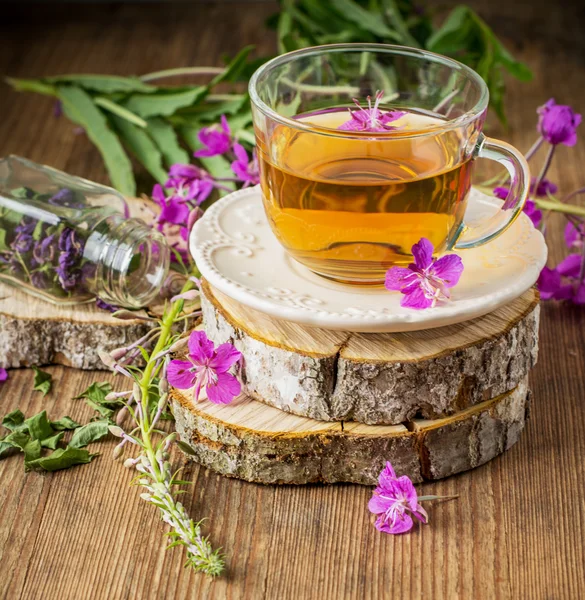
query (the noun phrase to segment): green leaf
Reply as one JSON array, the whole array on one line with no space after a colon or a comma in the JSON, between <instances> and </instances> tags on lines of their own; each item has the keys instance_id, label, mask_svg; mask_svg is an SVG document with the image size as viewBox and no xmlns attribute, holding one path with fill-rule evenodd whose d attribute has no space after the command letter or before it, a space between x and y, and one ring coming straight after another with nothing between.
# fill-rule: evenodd
<instances>
[{"instance_id":1,"label":"green leaf","mask_svg":"<svg viewBox=\"0 0 585 600\"><path fill-rule=\"evenodd\" d=\"M184 442L180 440L177 440L176 443L179 448L185 453L191 456L195 456L196 454L193 449L189 445Z\"/></svg>"},{"instance_id":2,"label":"green leaf","mask_svg":"<svg viewBox=\"0 0 585 600\"><path fill-rule=\"evenodd\" d=\"M353 0L332 0L332 4L337 10L341 14L361 29L386 39L404 43L404 41L398 33L388 28L384 23L384 21L379 12L370 11L362 7Z\"/></svg>"},{"instance_id":3,"label":"green leaf","mask_svg":"<svg viewBox=\"0 0 585 600\"><path fill-rule=\"evenodd\" d=\"M26 446L31 440L30 436L26 433L22 431L15 431L4 438L3 442L11 445L12 447L21 449L23 451Z\"/></svg>"},{"instance_id":4,"label":"green leaf","mask_svg":"<svg viewBox=\"0 0 585 600\"><path fill-rule=\"evenodd\" d=\"M25 417L23 413L18 409L17 409L5 415L2 421L3 426L11 431L24 431L28 430L28 426L25 423Z\"/></svg>"},{"instance_id":5,"label":"green leaf","mask_svg":"<svg viewBox=\"0 0 585 600\"><path fill-rule=\"evenodd\" d=\"M168 167L176 163L187 164L190 162L190 158L185 149L180 146L176 132L170 124L161 118L153 118L148 120L147 125L147 129L148 133L162 154Z\"/></svg>"},{"instance_id":6,"label":"green leaf","mask_svg":"<svg viewBox=\"0 0 585 600\"><path fill-rule=\"evenodd\" d=\"M6 78L6 82L13 87L14 90L20 92L29 92L43 94L41 95L57 96L57 91L55 87L46 83L41 80L27 79L20 79Z\"/></svg>"},{"instance_id":7,"label":"green leaf","mask_svg":"<svg viewBox=\"0 0 585 600\"><path fill-rule=\"evenodd\" d=\"M87 405L97 412L103 417L107 419L111 418L115 411L103 404L100 404L90 399L86 399Z\"/></svg>"},{"instance_id":8,"label":"green leaf","mask_svg":"<svg viewBox=\"0 0 585 600\"><path fill-rule=\"evenodd\" d=\"M400 35L402 39L402 42L411 47L421 47L418 42L410 32L408 27L401 13L395 0L382 0L382 6L384 14L392 26Z\"/></svg>"},{"instance_id":9,"label":"green leaf","mask_svg":"<svg viewBox=\"0 0 585 600\"><path fill-rule=\"evenodd\" d=\"M45 448L56 449L58 444L65 435L65 431L61 431L56 434L50 437L40 440L40 445Z\"/></svg>"},{"instance_id":10,"label":"green leaf","mask_svg":"<svg viewBox=\"0 0 585 600\"><path fill-rule=\"evenodd\" d=\"M11 250L10 249L6 241L6 235L7 231L3 228L4 229L0 229L0 252L3 252Z\"/></svg>"},{"instance_id":11,"label":"green leaf","mask_svg":"<svg viewBox=\"0 0 585 600\"><path fill-rule=\"evenodd\" d=\"M75 465L89 463L97 455L89 453L86 449L74 448L70 447L64 448L59 448L47 456L38 458L25 463L25 468L30 469L42 469L50 472L68 468Z\"/></svg>"},{"instance_id":12,"label":"green leaf","mask_svg":"<svg viewBox=\"0 0 585 600\"><path fill-rule=\"evenodd\" d=\"M199 101L207 94L208 86L200 86L177 92L159 92L155 94L146 95L140 94L135 94L131 96L126 103L126 108L145 119L157 116L169 116L175 113L178 109L193 105Z\"/></svg>"},{"instance_id":13,"label":"green leaf","mask_svg":"<svg viewBox=\"0 0 585 600\"><path fill-rule=\"evenodd\" d=\"M127 109L107 98L101 97L96 97L94 101L96 105L118 116L139 127L144 128L147 126L146 121L142 119Z\"/></svg>"},{"instance_id":14,"label":"green leaf","mask_svg":"<svg viewBox=\"0 0 585 600\"><path fill-rule=\"evenodd\" d=\"M94 382L83 392L77 396L73 398L73 400L82 399L86 398L98 403L104 403L107 395L112 391L112 385L108 382Z\"/></svg>"},{"instance_id":15,"label":"green leaf","mask_svg":"<svg viewBox=\"0 0 585 600\"><path fill-rule=\"evenodd\" d=\"M35 366L31 366L35 373L34 378L33 390L42 392L43 396L46 396L50 390L52 385L52 376L48 373L41 370Z\"/></svg>"},{"instance_id":16,"label":"green leaf","mask_svg":"<svg viewBox=\"0 0 585 600\"><path fill-rule=\"evenodd\" d=\"M133 77L123 77L107 75L79 74L71 74L45 78L44 77L43 81L58 85L65 84L72 84L86 90L107 94L116 93L130 93L134 92L149 93L153 93L157 91L157 87L142 82L139 78Z\"/></svg>"},{"instance_id":17,"label":"green leaf","mask_svg":"<svg viewBox=\"0 0 585 600\"><path fill-rule=\"evenodd\" d=\"M25 420L25 424L27 425L30 436L34 440L43 440L50 437L55 433L48 420L46 410L45 410Z\"/></svg>"},{"instance_id":18,"label":"green leaf","mask_svg":"<svg viewBox=\"0 0 585 600\"><path fill-rule=\"evenodd\" d=\"M111 120L123 140L131 151L157 182L164 184L167 179L167 173L162 164L163 158L161 153L148 134L145 130L116 115L111 115Z\"/></svg>"},{"instance_id":19,"label":"green leaf","mask_svg":"<svg viewBox=\"0 0 585 600\"><path fill-rule=\"evenodd\" d=\"M51 426L57 431L72 430L77 428L81 426L81 425L72 419L68 416L65 416L60 419L56 421L51 422Z\"/></svg>"},{"instance_id":20,"label":"green leaf","mask_svg":"<svg viewBox=\"0 0 585 600\"><path fill-rule=\"evenodd\" d=\"M84 128L90 140L96 145L102 156L113 186L123 194L130 196L136 196L136 186L131 163L117 137L110 129L106 119L93 102L91 97L81 88L70 86L58 86L58 96L62 102L64 111L68 118Z\"/></svg>"},{"instance_id":21,"label":"green leaf","mask_svg":"<svg viewBox=\"0 0 585 600\"><path fill-rule=\"evenodd\" d=\"M106 420L100 420L91 422L75 430L71 440L68 446L75 448L81 448L86 446L90 443L101 439L109 433L108 427L110 422Z\"/></svg>"},{"instance_id":22,"label":"green leaf","mask_svg":"<svg viewBox=\"0 0 585 600\"><path fill-rule=\"evenodd\" d=\"M25 467L26 469L26 465L29 461L33 461L41 457L41 442L37 439L35 440L30 440L25 446L23 450L24 454Z\"/></svg>"},{"instance_id":23,"label":"green leaf","mask_svg":"<svg viewBox=\"0 0 585 600\"><path fill-rule=\"evenodd\" d=\"M0 440L0 459L4 457L9 451L15 448L16 447L9 443L7 443L3 440Z\"/></svg>"},{"instance_id":24,"label":"green leaf","mask_svg":"<svg viewBox=\"0 0 585 600\"><path fill-rule=\"evenodd\" d=\"M240 50L236 56L227 64L224 72L214 77L209 85L210 88L222 82L227 81L233 82L237 80L238 76L245 67L248 56L255 46L249 45Z\"/></svg>"}]
</instances>

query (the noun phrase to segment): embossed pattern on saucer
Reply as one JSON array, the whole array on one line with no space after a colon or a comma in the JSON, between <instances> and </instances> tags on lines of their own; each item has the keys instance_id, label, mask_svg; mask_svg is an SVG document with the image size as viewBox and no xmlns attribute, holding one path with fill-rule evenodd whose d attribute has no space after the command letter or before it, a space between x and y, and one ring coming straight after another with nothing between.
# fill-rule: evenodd
<instances>
[{"instance_id":1,"label":"embossed pattern on saucer","mask_svg":"<svg viewBox=\"0 0 585 600\"><path fill-rule=\"evenodd\" d=\"M452 291L452 300L431 309L417 311L400 306L401 293L338 284L319 277L289 257L270 229L263 207L260 188L256 186L232 193L211 206L193 228L190 238L190 250L202 274L214 287L243 304L278 318L321 328L362 332L394 332L434 328L478 317L508 303L534 285L547 257L547 249L543 237L523 213L506 232L490 243L477 248L458 252L464 262L465 270L458 285ZM465 221L472 222L495 212L499 201L472 188Z\"/></svg>"}]
</instances>

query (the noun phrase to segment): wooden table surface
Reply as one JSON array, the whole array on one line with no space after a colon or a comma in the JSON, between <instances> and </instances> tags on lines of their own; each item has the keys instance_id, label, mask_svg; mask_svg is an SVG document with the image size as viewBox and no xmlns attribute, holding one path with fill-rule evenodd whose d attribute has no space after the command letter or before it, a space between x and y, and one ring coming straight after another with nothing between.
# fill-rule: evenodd
<instances>
[{"instance_id":1,"label":"wooden table surface","mask_svg":"<svg viewBox=\"0 0 585 600\"><path fill-rule=\"evenodd\" d=\"M155 510L140 500L138 490L128 486L132 474L110 459L114 441L99 444L100 457L92 464L53 474L24 473L19 456L0 461L0 597L8 599L163 598L479 598L574 599L585 595L585 391L584 374L585 314L582 309L546 304L542 313L540 361L532 376L534 395L532 417L521 441L506 454L477 470L421 487L423 494L459 494L459 500L430 506L430 524L398 538L375 531L366 507L372 489L352 485L289 487L266 487L230 480L190 464L185 474L195 485L182 497L191 516L208 519L205 527L215 545L225 548L228 574L216 581L184 569L182 550L165 551L164 528ZM100 6L19 6L4 12L0 27L0 73L21 77L68 72L142 73L174 66L217 64L222 53L235 53L243 44L256 43L263 54L272 51L273 38L261 25L275 6L262 3ZM522 47L509 44L536 72L532 84L510 83L508 104L511 126L508 132L492 129L525 151L535 139L535 108L552 96L585 112L585 71L579 21L546 10L524 17L509 13L511 3L500 2L502 13L492 10L494 24L503 35L523 40ZM83 135L76 135L68 122L53 118L51 99L13 93L3 86L0 98L0 155L15 153L97 181L106 181L100 158ZM30 415L44 408L55 418L65 414L86 421L92 416L83 402L70 399L94 380L113 379L106 374L51 367L55 388L46 398L33 391L31 370L10 371L10 380L0 387L0 415L18 407ZM585 183L585 142L572 150L562 147L551 175L568 191ZM562 220L552 219L552 257L558 259L562 252Z\"/></svg>"}]
</instances>

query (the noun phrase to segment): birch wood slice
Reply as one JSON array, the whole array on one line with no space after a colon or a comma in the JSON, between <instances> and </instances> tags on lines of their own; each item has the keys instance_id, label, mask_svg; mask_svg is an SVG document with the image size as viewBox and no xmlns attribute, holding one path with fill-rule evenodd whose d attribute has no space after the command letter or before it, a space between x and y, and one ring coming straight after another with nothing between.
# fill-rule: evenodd
<instances>
[{"instance_id":1,"label":"birch wood slice","mask_svg":"<svg viewBox=\"0 0 585 600\"><path fill-rule=\"evenodd\" d=\"M109 312L96 308L94 303L65 306L44 301L28 294L10 285L0 282L0 367L6 368L36 365L59 364L82 369L106 369L98 355L99 350L107 351L126 345L144 335L151 326L143 321L137 320L123 321L113 318ZM129 198L130 215L150 222L155 214L153 204L145 199Z\"/></svg>"},{"instance_id":2,"label":"birch wood slice","mask_svg":"<svg viewBox=\"0 0 585 600\"><path fill-rule=\"evenodd\" d=\"M190 391L172 390L176 428L182 441L189 446L191 458L223 475L266 484L293 484L345 482L372 485L386 461L391 461L398 474L406 474L415 481L440 479L481 465L508 449L518 440L527 416L530 396L526 380L522 380L515 389L446 418L434 420L415 420L398 425L374 426L353 422L324 422L285 413L243 394L230 405L215 405L205 399L193 404Z\"/></svg>"},{"instance_id":3,"label":"birch wood slice","mask_svg":"<svg viewBox=\"0 0 585 600\"><path fill-rule=\"evenodd\" d=\"M435 329L401 333L351 333L312 328L274 318L239 304L204 282L202 288L202 305L205 332L217 344L230 341L244 356L241 374L245 392L263 402L287 412L323 421L351 420L369 424L399 424L416 418L433 419L451 415L512 390L522 382L537 361L539 312L538 293L530 290L506 306L482 317L466 322Z\"/></svg>"}]
</instances>

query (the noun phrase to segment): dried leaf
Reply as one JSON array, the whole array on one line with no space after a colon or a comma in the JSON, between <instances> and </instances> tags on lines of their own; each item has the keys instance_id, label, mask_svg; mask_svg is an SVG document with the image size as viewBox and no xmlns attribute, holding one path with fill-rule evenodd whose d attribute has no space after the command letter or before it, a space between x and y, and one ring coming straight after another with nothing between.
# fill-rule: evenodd
<instances>
[{"instance_id":1,"label":"dried leaf","mask_svg":"<svg viewBox=\"0 0 585 600\"><path fill-rule=\"evenodd\" d=\"M55 471L68 468L75 465L89 463L97 454L91 454L85 449L69 447L64 449L60 448L48 455L24 463L27 470L32 469L42 469L48 471Z\"/></svg>"},{"instance_id":2,"label":"dried leaf","mask_svg":"<svg viewBox=\"0 0 585 600\"><path fill-rule=\"evenodd\" d=\"M41 370L35 366L31 366L34 371L34 377L33 390L42 392L43 396L46 396L51 389L52 385L52 376L48 373Z\"/></svg>"},{"instance_id":3,"label":"dried leaf","mask_svg":"<svg viewBox=\"0 0 585 600\"><path fill-rule=\"evenodd\" d=\"M81 448L86 446L90 443L101 439L109 433L109 421L105 420L100 420L91 422L75 430L71 440L68 446L75 448Z\"/></svg>"}]
</instances>

